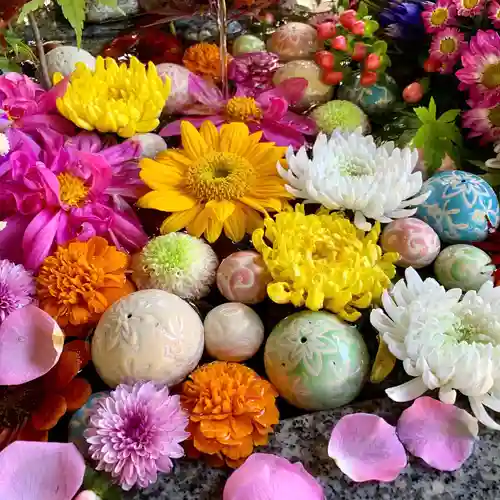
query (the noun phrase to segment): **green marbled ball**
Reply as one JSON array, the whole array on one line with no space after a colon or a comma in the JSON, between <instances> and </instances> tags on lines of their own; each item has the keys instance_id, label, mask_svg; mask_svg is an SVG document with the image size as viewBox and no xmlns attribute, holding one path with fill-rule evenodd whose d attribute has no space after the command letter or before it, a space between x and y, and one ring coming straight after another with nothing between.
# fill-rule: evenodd
<instances>
[{"instance_id":1,"label":"green marbled ball","mask_svg":"<svg viewBox=\"0 0 500 500\"><path fill-rule=\"evenodd\" d=\"M254 35L247 34L240 36L234 41L232 51L233 56L241 55L246 53L266 51L266 46L264 41Z\"/></svg>"},{"instance_id":2,"label":"green marbled ball","mask_svg":"<svg viewBox=\"0 0 500 500\"><path fill-rule=\"evenodd\" d=\"M324 312L302 311L285 318L273 329L266 343L264 358L267 375L282 397L294 406L309 410L321 410L337 408L351 402L359 393L367 377L369 369L369 355L365 342L356 328L345 323L332 313Z\"/></svg>"}]
</instances>

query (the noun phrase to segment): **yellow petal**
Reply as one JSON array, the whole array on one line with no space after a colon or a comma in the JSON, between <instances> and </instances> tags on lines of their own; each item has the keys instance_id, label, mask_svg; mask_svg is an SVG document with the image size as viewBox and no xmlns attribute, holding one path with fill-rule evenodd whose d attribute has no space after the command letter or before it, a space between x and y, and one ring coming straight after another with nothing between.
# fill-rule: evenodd
<instances>
[{"instance_id":1,"label":"yellow petal","mask_svg":"<svg viewBox=\"0 0 500 500\"><path fill-rule=\"evenodd\" d=\"M251 197L243 197L238 201L240 201L251 208L260 212L266 215L267 216L268 215L266 210L265 209L261 204L261 200L257 200Z\"/></svg>"},{"instance_id":2,"label":"yellow petal","mask_svg":"<svg viewBox=\"0 0 500 500\"><path fill-rule=\"evenodd\" d=\"M202 124L200 129L200 133L202 137L205 141L209 148L211 148L216 151L220 150L219 149L219 134L217 129L213 123L209 119Z\"/></svg>"},{"instance_id":3,"label":"yellow petal","mask_svg":"<svg viewBox=\"0 0 500 500\"><path fill-rule=\"evenodd\" d=\"M261 228L265 225L262 217L259 212L251 208L244 205L239 206L245 215L245 219L246 231L248 234L252 234L256 230Z\"/></svg>"},{"instance_id":4,"label":"yellow petal","mask_svg":"<svg viewBox=\"0 0 500 500\"><path fill-rule=\"evenodd\" d=\"M208 242L211 243L215 242L220 236L223 228L223 223L214 217L210 217L207 224L207 228L205 232L205 236Z\"/></svg>"},{"instance_id":5,"label":"yellow petal","mask_svg":"<svg viewBox=\"0 0 500 500\"><path fill-rule=\"evenodd\" d=\"M262 198L277 197L290 199L294 196L287 192L284 186L285 182L278 177L279 176L273 177L262 177L257 184L252 190L252 195L258 198Z\"/></svg>"},{"instance_id":6,"label":"yellow petal","mask_svg":"<svg viewBox=\"0 0 500 500\"><path fill-rule=\"evenodd\" d=\"M208 148L207 144L198 131L190 122L186 121L181 121L181 130L182 144L185 152L192 160L196 160L203 156L207 152Z\"/></svg>"},{"instance_id":7,"label":"yellow petal","mask_svg":"<svg viewBox=\"0 0 500 500\"><path fill-rule=\"evenodd\" d=\"M145 208L154 209L167 212L173 212L182 211L190 209L196 205L196 200L186 195L173 190L162 190L160 191L151 191L138 200L137 205L141 208Z\"/></svg>"},{"instance_id":8,"label":"yellow petal","mask_svg":"<svg viewBox=\"0 0 500 500\"><path fill-rule=\"evenodd\" d=\"M205 231L207 227L209 218L214 215L213 214L212 210L204 207L187 227L187 230L189 234L196 237L200 237Z\"/></svg>"},{"instance_id":9,"label":"yellow petal","mask_svg":"<svg viewBox=\"0 0 500 500\"><path fill-rule=\"evenodd\" d=\"M245 234L246 224L247 223L245 213L242 208L240 208L239 204L235 204L233 213L225 220L224 225L224 231L227 237L234 242L238 242L242 240Z\"/></svg>"},{"instance_id":10,"label":"yellow petal","mask_svg":"<svg viewBox=\"0 0 500 500\"><path fill-rule=\"evenodd\" d=\"M158 162L163 164L167 166L173 166L178 167L184 170L193 163L192 159L190 158L182 151L175 150L171 149L172 150L166 150L158 154L155 159Z\"/></svg>"},{"instance_id":11,"label":"yellow petal","mask_svg":"<svg viewBox=\"0 0 500 500\"><path fill-rule=\"evenodd\" d=\"M165 219L161 226L160 230L161 234L166 234L178 231L188 226L195 218L199 214L202 209L201 205L197 205L190 209L174 213Z\"/></svg>"},{"instance_id":12,"label":"yellow petal","mask_svg":"<svg viewBox=\"0 0 500 500\"><path fill-rule=\"evenodd\" d=\"M396 363L396 359L394 355L390 352L386 343L378 337L379 341L379 345L377 354L373 365L370 377L370 381L373 383L379 383L383 381L392 371Z\"/></svg>"},{"instance_id":13,"label":"yellow petal","mask_svg":"<svg viewBox=\"0 0 500 500\"><path fill-rule=\"evenodd\" d=\"M141 160L140 165L141 170L140 173L140 178L152 189L160 190L167 189L180 185L184 177L181 169L172 165L168 166L147 158Z\"/></svg>"},{"instance_id":14,"label":"yellow petal","mask_svg":"<svg viewBox=\"0 0 500 500\"><path fill-rule=\"evenodd\" d=\"M240 155L248 149L248 145L249 129L244 123L231 123L231 124L222 125L220 135L220 151L225 152L231 152Z\"/></svg>"},{"instance_id":15,"label":"yellow petal","mask_svg":"<svg viewBox=\"0 0 500 500\"><path fill-rule=\"evenodd\" d=\"M235 206L234 202L228 200L218 201L212 200L206 203L206 207L212 209L217 219L221 222L223 222L233 213Z\"/></svg>"}]
</instances>

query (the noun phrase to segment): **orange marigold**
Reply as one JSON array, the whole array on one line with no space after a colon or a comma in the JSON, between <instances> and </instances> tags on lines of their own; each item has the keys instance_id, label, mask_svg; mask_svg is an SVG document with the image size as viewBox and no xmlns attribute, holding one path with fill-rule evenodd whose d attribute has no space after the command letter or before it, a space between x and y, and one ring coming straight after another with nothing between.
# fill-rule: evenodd
<instances>
[{"instance_id":1,"label":"orange marigold","mask_svg":"<svg viewBox=\"0 0 500 500\"><path fill-rule=\"evenodd\" d=\"M47 257L42 264L37 279L37 295L41 308L53 317L61 327L82 325L96 323L107 308L119 299L133 292L135 287L127 280L125 273L129 264L129 257L108 244L106 240L100 237L94 237L86 242L73 241L64 246L59 246L54 255Z\"/></svg>"},{"instance_id":2,"label":"orange marigold","mask_svg":"<svg viewBox=\"0 0 500 500\"><path fill-rule=\"evenodd\" d=\"M183 59L184 66L192 72L204 77L208 77L216 80L220 78L221 74L220 54L218 45L202 42L192 46L186 50Z\"/></svg>"},{"instance_id":3,"label":"orange marigold","mask_svg":"<svg viewBox=\"0 0 500 500\"><path fill-rule=\"evenodd\" d=\"M225 463L231 467L238 467L252 453L254 446L267 444L269 435L273 430L272 426L279 422L279 414L275 400L278 394L272 385L251 369L237 363L216 361L205 365L194 371L182 386L181 403L190 416L190 421L187 429L191 436L187 446L187 454L196 457L204 453L213 465L221 465Z\"/></svg>"}]
</instances>

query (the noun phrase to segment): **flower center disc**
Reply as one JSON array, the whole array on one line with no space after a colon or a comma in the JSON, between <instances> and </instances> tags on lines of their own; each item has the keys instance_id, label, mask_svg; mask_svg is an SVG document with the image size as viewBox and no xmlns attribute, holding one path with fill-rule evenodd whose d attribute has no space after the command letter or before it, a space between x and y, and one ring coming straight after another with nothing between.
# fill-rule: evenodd
<instances>
[{"instance_id":1,"label":"flower center disc","mask_svg":"<svg viewBox=\"0 0 500 500\"><path fill-rule=\"evenodd\" d=\"M490 89L500 86L500 62L486 66L481 79L481 83L486 87Z\"/></svg>"},{"instance_id":2,"label":"flower center disc","mask_svg":"<svg viewBox=\"0 0 500 500\"><path fill-rule=\"evenodd\" d=\"M470 9L471 9L477 6L479 2L479 0L464 0L464 4L465 8Z\"/></svg>"},{"instance_id":3,"label":"flower center disc","mask_svg":"<svg viewBox=\"0 0 500 500\"><path fill-rule=\"evenodd\" d=\"M440 43L440 51L445 54L449 54L454 52L456 49L456 41L452 38L444 38Z\"/></svg>"},{"instance_id":4,"label":"flower center disc","mask_svg":"<svg viewBox=\"0 0 500 500\"><path fill-rule=\"evenodd\" d=\"M196 198L201 201L205 201L216 200L216 201L237 199L243 196L250 190L255 174L254 168L248 160L236 154L227 152L214 152L208 154L199 161L191 165L187 173L187 187Z\"/></svg>"},{"instance_id":5,"label":"flower center disc","mask_svg":"<svg viewBox=\"0 0 500 500\"><path fill-rule=\"evenodd\" d=\"M247 122L252 121L259 121L262 117L262 112L253 98L249 97L234 97L227 102L226 109L226 114L231 121Z\"/></svg>"},{"instance_id":6,"label":"flower center disc","mask_svg":"<svg viewBox=\"0 0 500 500\"><path fill-rule=\"evenodd\" d=\"M500 127L500 105L499 105L489 111L489 115L488 116L490 122L496 127Z\"/></svg>"},{"instance_id":7,"label":"flower center disc","mask_svg":"<svg viewBox=\"0 0 500 500\"><path fill-rule=\"evenodd\" d=\"M60 187L59 195L62 202L70 206L79 206L87 198L88 190L83 180L69 173L62 173L57 176Z\"/></svg>"},{"instance_id":8,"label":"flower center disc","mask_svg":"<svg viewBox=\"0 0 500 500\"><path fill-rule=\"evenodd\" d=\"M371 167L360 163L348 162L340 166L340 170L341 174L346 176L353 177L359 177L373 175L373 171Z\"/></svg>"},{"instance_id":9,"label":"flower center disc","mask_svg":"<svg viewBox=\"0 0 500 500\"><path fill-rule=\"evenodd\" d=\"M446 22L448 18L448 10L445 8L438 8L433 11L433 12L431 16L431 23L436 26L439 26Z\"/></svg>"}]
</instances>

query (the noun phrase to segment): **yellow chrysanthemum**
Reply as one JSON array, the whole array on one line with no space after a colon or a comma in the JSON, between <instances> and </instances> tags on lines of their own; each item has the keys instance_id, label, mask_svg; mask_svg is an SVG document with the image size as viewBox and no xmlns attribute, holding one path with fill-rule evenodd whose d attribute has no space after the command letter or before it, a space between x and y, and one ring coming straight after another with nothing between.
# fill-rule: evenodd
<instances>
[{"instance_id":1,"label":"yellow chrysanthemum","mask_svg":"<svg viewBox=\"0 0 500 500\"><path fill-rule=\"evenodd\" d=\"M356 321L360 316L358 309L368 308L374 301L379 300L382 293L389 285L396 272L394 263L400 256L396 253L387 253L382 256L382 249L377 244L380 232L380 223L376 223L371 231L366 233L358 229L341 213L330 213L325 209L321 209L317 214L305 215L304 205L297 205L294 211L290 210L277 215L275 219L265 219L265 229L259 229L254 232L252 238L254 246L261 254L274 280L268 286L268 295L274 302L282 304L290 302L297 307L305 306L311 310L328 309L348 321Z\"/></svg>"},{"instance_id":2,"label":"yellow chrysanthemum","mask_svg":"<svg viewBox=\"0 0 500 500\"><path fill-rule=\"evenodd\" d=\"M152 190L138 201L139 206L173 213L164 222L161 228L162 235L186 228L191 235L199 237L203 234L210 243L216 241L223 230L232 241L240 241L246 232L251 233L257 228L262 226L262 214L267 216L267 210L279 212L287 205L286 200L292 197L284 188L284 182L278 175L276 165L282 161L286 148L277 147L272 143L260 143L262 132L250 134L247 125L240 123L233 123L222 126L220 131L209 121L205 121L199 131L189 122L181 122L182 150L168 150L159 154L155 160L145 159L141 161L141 178Z\"/></svg>"},{"instance_id":3,"label":"yellow chrysanthemum","mask_svg":"<svg viewBox=\"0 0 500 500\"><path fill-rule=\"evenodd\" d=\"M116 132L120 137L128 138L138 133L147 133L159 126L159 117L170 91L170 79L166 78L165 83L157 73L155 65L150 62L147 68L135 58L131 58L129 67L125 64L118 65L114 59L98 57L95 71L90 70L85 64L79 62L71 76L64 96L57 99L57 107L60 113L81 128L90 131L96 129L101 133ZM63 77L59 75L54 78L57 83Z\"/></svg>"}]
</instances>

